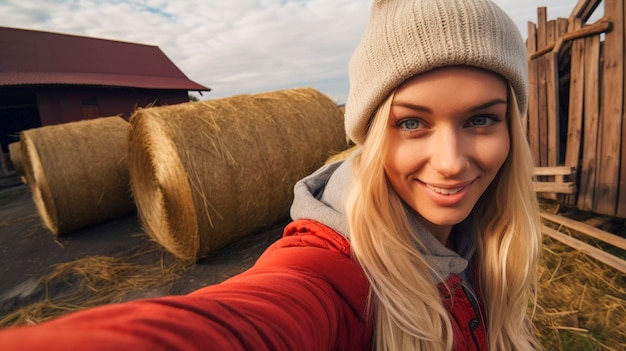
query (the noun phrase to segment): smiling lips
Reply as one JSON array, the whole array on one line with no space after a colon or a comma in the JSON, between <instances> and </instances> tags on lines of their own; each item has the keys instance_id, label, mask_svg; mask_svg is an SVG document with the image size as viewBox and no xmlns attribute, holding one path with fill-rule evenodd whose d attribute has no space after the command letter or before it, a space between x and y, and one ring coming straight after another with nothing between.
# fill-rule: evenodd
<instances>
[{"instance_id":1,"label":"smiling lips","mask_svg":"<svg viewBox=\"0 0 626 351\"><path fill-rule=\"evenodd\" d=\"M445 188L436 186L426 183L424 183L427 187L428 188L434 192L435 192L442 195L452 195L456 194L460 192L464 189L470 184L474 182L473 181L469 181L459 186L453 187L447 187Z\"/></svg>"},{"instance_id":2,"label":"smiling lips","mask_svg":"<svg viewBox=\"0 0 626 351\"><path fill-rule=\"evenodd\" d=\"M452 195L457 193L461 191L464 187L450 188L442 188L433 186L429 184L426 184L428 188L432 190L437 193L444 195Z\"/></svg>"}]
</instances>

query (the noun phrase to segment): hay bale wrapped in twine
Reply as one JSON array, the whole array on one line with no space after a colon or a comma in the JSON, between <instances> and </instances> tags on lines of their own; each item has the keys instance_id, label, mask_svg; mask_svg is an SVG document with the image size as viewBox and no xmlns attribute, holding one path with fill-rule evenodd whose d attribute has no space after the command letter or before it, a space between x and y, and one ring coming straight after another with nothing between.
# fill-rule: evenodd
<instances>
[{"instance_id":1,"label":"hay bale wrapped in twine","mask_svg":"<svg viewBox=\"0 0 626 351\"><path fill-rule=\"evenodd\" d=\"M9 155L12 163L14 167L17 174L22 177L22 181L25 181L23 164L22 163L21 149L21 145L19 141L17 142L13 142L8 145Z\"/></svg>"},{"instance_id":2,"label":"hay bale wrapped in twine","mask_svg":"<svg viewBox=\"0 0 626 351\"><path fill-rule=\"evenodd\" d=\"M195 261L238 238L251 234L288 218L294 183L320 166L330 154L346 148L347 142L343 125L343 116L334 102L314 89L306 88L271 92L139 110L134 113L130 121L132 130L129 145L129 165L132 190L144 228L150 236L178 258L187 261Z\"/></svg>"},{"instance_id":3,"label":"hay bale wrapped in twine","mask_svg":"<svg viewBox=\"0 0 626 351\"><path fill-rule=\"evenodd\" d=\"M55 235L66 233L130 213L135 210L131 195L127 158L129 123L120 117L115 116L42 127L24 131L20 134L24 171L32 193L34 201L45 226Z\"/></svg>"}]
</instances>

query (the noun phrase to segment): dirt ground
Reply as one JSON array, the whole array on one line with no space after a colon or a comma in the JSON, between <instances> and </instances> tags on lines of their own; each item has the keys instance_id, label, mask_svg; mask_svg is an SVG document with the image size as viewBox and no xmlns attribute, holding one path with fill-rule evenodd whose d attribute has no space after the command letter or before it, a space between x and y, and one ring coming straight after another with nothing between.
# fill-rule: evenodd
<instances>
[{"instance_id":1,"label":"dirt ground","mask_svg":"<svg viewBox=\"0 0 626 351\"><path fill-rule=\"evenodd\" d=\"M89 257L112 257L118 262L133 264L139 274L149 268L174 271L175 279L167 279L145 287L139 286L125 294L124 300L167 295L184 294L205 286L217 283L250 267L267 247L281 236L286 220L267 230L245 237L192 265L183 265L149 238L142 230L140 222L135 214L93 226L67 235L55 236L44 227L38 214L29 189L25 184L0 190L0 319L30 304L70 295L82 287L74 281L62 280L41 284L40 280L51 273L56 265Z\"/></svg>"}]
</instances>

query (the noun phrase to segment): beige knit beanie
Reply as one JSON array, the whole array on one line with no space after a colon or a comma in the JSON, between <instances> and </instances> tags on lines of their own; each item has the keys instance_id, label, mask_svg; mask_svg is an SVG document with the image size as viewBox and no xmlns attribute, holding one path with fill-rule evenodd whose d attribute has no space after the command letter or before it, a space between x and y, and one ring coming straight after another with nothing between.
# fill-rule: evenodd
<instances>
[{"instance_id":1,"label":"beige knit beanie","mask_svg":"<svg viewBox=\"0 0 626 351\"><path fill-rule=\"evenodd\" d=\"M385 97L394 89L407 79L438 67L456 65L469 65L493 71L503 76L513 88L522 115L526 114L528 82L526 46L513 20L496 5L488 0L374 0L368 25L364 34L352 57L349 67L350 91L346 104L345 123L347 134L357 145L364 142L372 115Z\"/></svg>"}]
</instances>

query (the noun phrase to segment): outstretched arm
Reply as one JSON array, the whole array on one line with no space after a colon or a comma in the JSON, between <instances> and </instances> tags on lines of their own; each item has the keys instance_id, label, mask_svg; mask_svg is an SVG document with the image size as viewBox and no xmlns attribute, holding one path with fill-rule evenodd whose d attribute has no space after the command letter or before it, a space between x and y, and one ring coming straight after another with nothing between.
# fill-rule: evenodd
<instances>
[{"instance_id":1,"label":"outstretched arm","mask_svg":"<svg viewBox=\"0 0 626 351\"><path fill-rule=\"evenodd\" d=\"M150 299L100 307L71 314L37 326L12 328L0 332L0 344L3 350L214 350L331 350L367 349L370 345L371 329L364 316L368 285L358 265L350 259L348 243L329 229L314 222L300 221L288 226L284 237L267 250L251 269L220 284L204 288L188 295Z\"/></svg>"}]
</instances>

